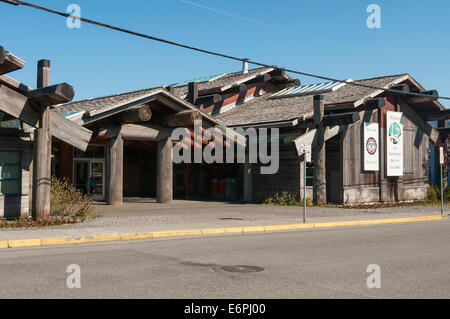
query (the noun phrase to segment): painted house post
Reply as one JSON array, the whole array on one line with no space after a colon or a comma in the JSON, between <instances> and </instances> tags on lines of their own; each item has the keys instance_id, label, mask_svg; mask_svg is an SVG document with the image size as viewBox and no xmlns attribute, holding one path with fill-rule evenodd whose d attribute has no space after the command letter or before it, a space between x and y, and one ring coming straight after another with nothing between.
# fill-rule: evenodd
<instances>
[{"instance_id":1,"label":"painted house post","mask_svg":"<svg viewBox=\"0 0 450 319\"><path fill-rule=\"evenodd\" d=\"M157 156L157 203L171 203L173 198L173 153L172 140L170 138L163 140L159 141L158 145Z\"/></svg>"},{"instance_id":2,"label":"painted house post","mask_svg":"<svg viewBox=\"0 0 450 319\"><path fill-rule=\"evenodd\" d=\"M317 146L313 150L314 172L314 194L313 198L314 204L318 205L327 203L326 184L326 155L325 138L324 136L325 132L325 128L323 123L324 111L324 97L321 95L315 95L314 98L314 125L317 131Z\"/></svg>"},{"instance_id":3,"label":"painted house post","mask_svg":"<svg viewBox=\"0 0 450 319\"><path fill-rule=\"evenodd\" d=\"M119 206L123 204L123 137L119 134L118 136L113 138L109 141L108 168L108 174L109 188L107 200L108 205Z\"/></svg>"},{"instance_id":4,"label":"painted house post","mask_svg":"<svg viewBox=\"0 0 450 319\"><path fill-rule=\"evenodd\" d=\"M47 218L51 212L50 207L51 170L51 146L50 123L50 106L45 105L41 105L40 116L38 126L34 132L33 168L32 206L32 214L33 218ZM50 60L40 60L38 63L37 88L41 88L50 86Z\"/></svg>"}]
</instances>

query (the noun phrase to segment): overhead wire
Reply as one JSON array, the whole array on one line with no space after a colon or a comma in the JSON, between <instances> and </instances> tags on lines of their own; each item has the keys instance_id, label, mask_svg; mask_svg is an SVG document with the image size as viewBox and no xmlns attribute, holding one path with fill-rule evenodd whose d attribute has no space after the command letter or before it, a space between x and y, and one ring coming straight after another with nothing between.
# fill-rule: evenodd
<instances>
[{"instance_id":1,"label":"overhead wire","mask_svg":"<svg viewBox=\"0 0 450 319\"><path fill-rule=\"evenodd\" d=\"M2 2L18 6L19 5L27 6L36 9L59 15L64 17L99 26L121 32L171 45L203 53L228 59L236 61L244 62L261 67L282 69L290 73L335 82L372 89L378 90L391 93L421 97L432 97L438 99L450 100L450 97L426 94L381 87L357 82L350 82L347 80L342 80L326 76L310 73L263 63L246 58L241 58L218 52L204 49L173 41L150 35L134 31L97 21L77 16L64 12L59 11L24 1L18 0L0 0Z\"/></svg>"}]
</instances>

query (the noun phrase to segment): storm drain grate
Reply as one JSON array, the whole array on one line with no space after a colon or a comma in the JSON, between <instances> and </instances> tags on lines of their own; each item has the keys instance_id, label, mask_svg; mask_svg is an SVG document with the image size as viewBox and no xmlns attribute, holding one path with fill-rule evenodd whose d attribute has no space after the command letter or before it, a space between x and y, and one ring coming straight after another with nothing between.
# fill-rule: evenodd
<instances>
[{"instance_id":1,"label":"storm drain grate","mask_svg":"<svg viewBox=\"0 0 450 319\"><path fill-rule=\"evenodd\" d=\"M222 269L227 272L238 273L250 273L263 272L264 270L264 268L256 266L236 265L232 265L234 266L224 266Z\"/></svg>"}]
</instances>

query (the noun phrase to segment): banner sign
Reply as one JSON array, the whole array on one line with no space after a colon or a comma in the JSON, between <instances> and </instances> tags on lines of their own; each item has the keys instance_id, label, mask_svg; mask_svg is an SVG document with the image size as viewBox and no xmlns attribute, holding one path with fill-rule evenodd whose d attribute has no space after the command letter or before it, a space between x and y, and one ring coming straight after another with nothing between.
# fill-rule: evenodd
<instances>
[{"instance_id":1,"label":"banner sign","mask_svg":"<svg viewBox=\"0 0 450 319\"><path fill-rule=\"evenodd\" d=\"M441 165L445 164L444 149L443 147L440 147L440 163Z\"/></svg>"},{"instance_id":2,"label":"banner sign","mask_svg":"<svg viewBox=\"0 0 450 319\"><path fill-rule=\"evenodd\" d=\"M404 134L403 127L403 113L399 112L387 112L387 176L398 176L396 177L403 176L403 138Z\"/></svg>"},{"instance_id":3,"label":"banner sign","mask_svg":"<svg viewBox=\"0 0 450 319\"><path fill-rule=\"evenodd\" d=\"M363 143L364 150L364 171L379 171L379 123L368 123L364 122L364 145Z\"/></svg>"}]
</instances>

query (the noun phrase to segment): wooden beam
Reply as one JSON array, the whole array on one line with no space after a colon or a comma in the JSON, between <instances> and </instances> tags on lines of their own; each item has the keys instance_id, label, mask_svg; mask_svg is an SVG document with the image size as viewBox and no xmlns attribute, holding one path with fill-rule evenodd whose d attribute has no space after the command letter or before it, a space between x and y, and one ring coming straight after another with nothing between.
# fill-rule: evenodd
<instances>
[{"instance_id":1,"label":"wooden beam","mask_svg":"<svg viewBox=\"0 0 450 319\"><path fill-rule=\"evenodd\" d=\"M406 103L402 103L401 105L401 109L405 116L406 116L413 122L429 137L432 142L436 144L437 143L439 138L439 134L438 130L434 128L429 124L415 111Z\"/></svg>"},{"instance_id":2,"label":"wooden beam","mask_svg":"<svg viewBox=\"0 0 450 319\"><path fill-rule=\"evenodd\" d=\"M122 114L122 118L125 124L126 123L147 122L152 118L152 111L148 105L144 105L128 110L124 111Z\"/></svg>"},{"instance_id":3,"label":"wooden beam","mask_svg":"<svg viewBox=\"0 0 450 319\"><path fill-rule=\"evenodd\" d=\"M241 84L232 85L225 87L218 87L201 90L198 91L199 96L215 94L228 93L241 93L247 91L248 86L245 84L241 83Z\"/></svg>"},{"instance_id":4,"label":"wooden beam","mask_svg":"<svg viewBox=\"0 0 450 319\"><path fill-rule=\"evenodd\" d=\"M168 115L166 119L164 121L167 125L168 126L173 128L178 127L189 127L194 126L195 121L198 121L202 119L202 115L201 115L200 111L192 110L188 110L174 114Z\"/></svg>"},{"instance_id":5,"label":"wooden beam","mask_svg":"<svg viewBox=\"0 0 450 319\"><path fill-rule=\"evenodd\" d=\"M222 101L222 96L219 94L211 94L213 95L208 95L199 97L196 101L196 105L200 105L209 104L207 105L215 104Z\"/></svg>"},{"instance_id":6,"label":"wooden beam","mask_svg":"<svg viewBox=\"0 0 450 319\"><path fill-rule=\"evenodd\" d=\"M28 98L35 102L40 103L47 105L55 105L70 102L73 98L75 94L74 90L72 86L66 83L62 83L56 85L44 87L34 90L30 91L25 94Z\"/></svg>"},{"instance_id":7,"label":"wooden beam","mask_svg":"<svg viewBox=\"0 0 450 319\"><path fill-rule=\"evenodd\" d=\"M172 130L165 127L155 125L147 124L125 124L120 126L118 125L108 124L110 125L103 125L100 129L98 135L99 137L114 138L120 134L124 140L135 140L157 142L161 140L166 139L171 136Z\"/></svg>"},{"instance_id":8,"label":"wooden beam","mask_svg":"<svg viewBox=\"0 0 450 319\"><path fill-rule=\"evenodd\" d=\"M437 90L428 90L430 91L418 92L426 96L418 96L406 95L406 101L410 104L417 104L430 102L437 101L439 94Z\"/></svg>"},{"instance_id":9,"label":"wooden beam","mask_svg":"<svg viewBox=\"0 0 450 319\"><path fill-rule=\"evenodd\" d=\"M30 88L26 85L12 78L7 75L0 75L0 84L3 84L15 90L20 92L25 93L32 90L31 88Z\"/></svg>"},{"instance_id":10,"label":"wooden beam","mask_svg":"<svg viewBox=\"0 0 450 319\"><path fill-rule=\"evenodd\" d=\"M160 141L158 144L157 159L157 203L171 203L173 198L173 171L172 148L172 141L169 137L169 139Z\"/></svg>"},{"instance_id":11,"label":"wooden beam","mask_svg":"<svg viewBox=\"0 0 450 319\"><path fill-rule=\"evenodd\" d=\"M0 84L0 110L34 127L37 127L40 119L39 105L22 94L5 85ZM63 117L59 114L52 110L50 112L50 134L63 141L83 151L86 150L92 135L91 131Z\"/></svg>"},{"instance_id":12,"label":"wooden beam","mask_svg":"<svg viewBox=\"0 0 450 319\"><path fill-rule=\"evenodd\" d=\"M450 118L450 109L445 109L447 110L435 110L423 112L420 112L419 114L423 120L428 121L436 121L449 120Z\"/></svg>"},{"instance_id":13,"label":"wooden beam","mask_svg":"<svg viewBox=\"0 0 450 319\"><path fill-rule=\"evenodd\" d=\"M364 103L365 108L363 109L379 109L383 108L386 104L386 102L385 98L374 98L370 99L367 99Z\"/></svg>"},{"instance_id":14,"label":"wooden beam","mask_svg":"<svg viewBox=\"0 0 450 319\"><path fill-rule=\"evenodd\" d=\"M322 123L324 126L328 126L343 125L352 124L357 122L360 120L360 116L358 112L352 112L350 113L332 114L324 116L323 119Z\"/></svg>"},{"instance_id":15,"label":"wooden beam","mask_svg":"<svg viewBox=\"0 0 450 319\"><path fill-rule=\"evenodd\" d=\"M17 57L10 53L1 46L0 47L0 75L1 75L12 72L16 70L21 69L25 66L25 61Z\"/></svg>"},{"instance_id":16,"label":"wooden beam","mask_svg":"<svg viewBox=\"0 0 450 319\"><path fill-rule=\"evenodd\" d=\"M171 136L173 130L163 127L154 125L134 124L126 124L122 126L120 133L124 139L130 140L153 141L160 141L166 139Z\"/></svg>"},{"instance_id":17,"label":"wooden beam","mask_svg":"<svg viewBox=\"0 0 450 319\"><path fill-rule=\"evenodd\" d=\"M190 82L188 85L188 90L187 101L192 104L196 104L197 98L198 100L199 94L198 83L196 82Z\"/></svg>"}]
</instances>

